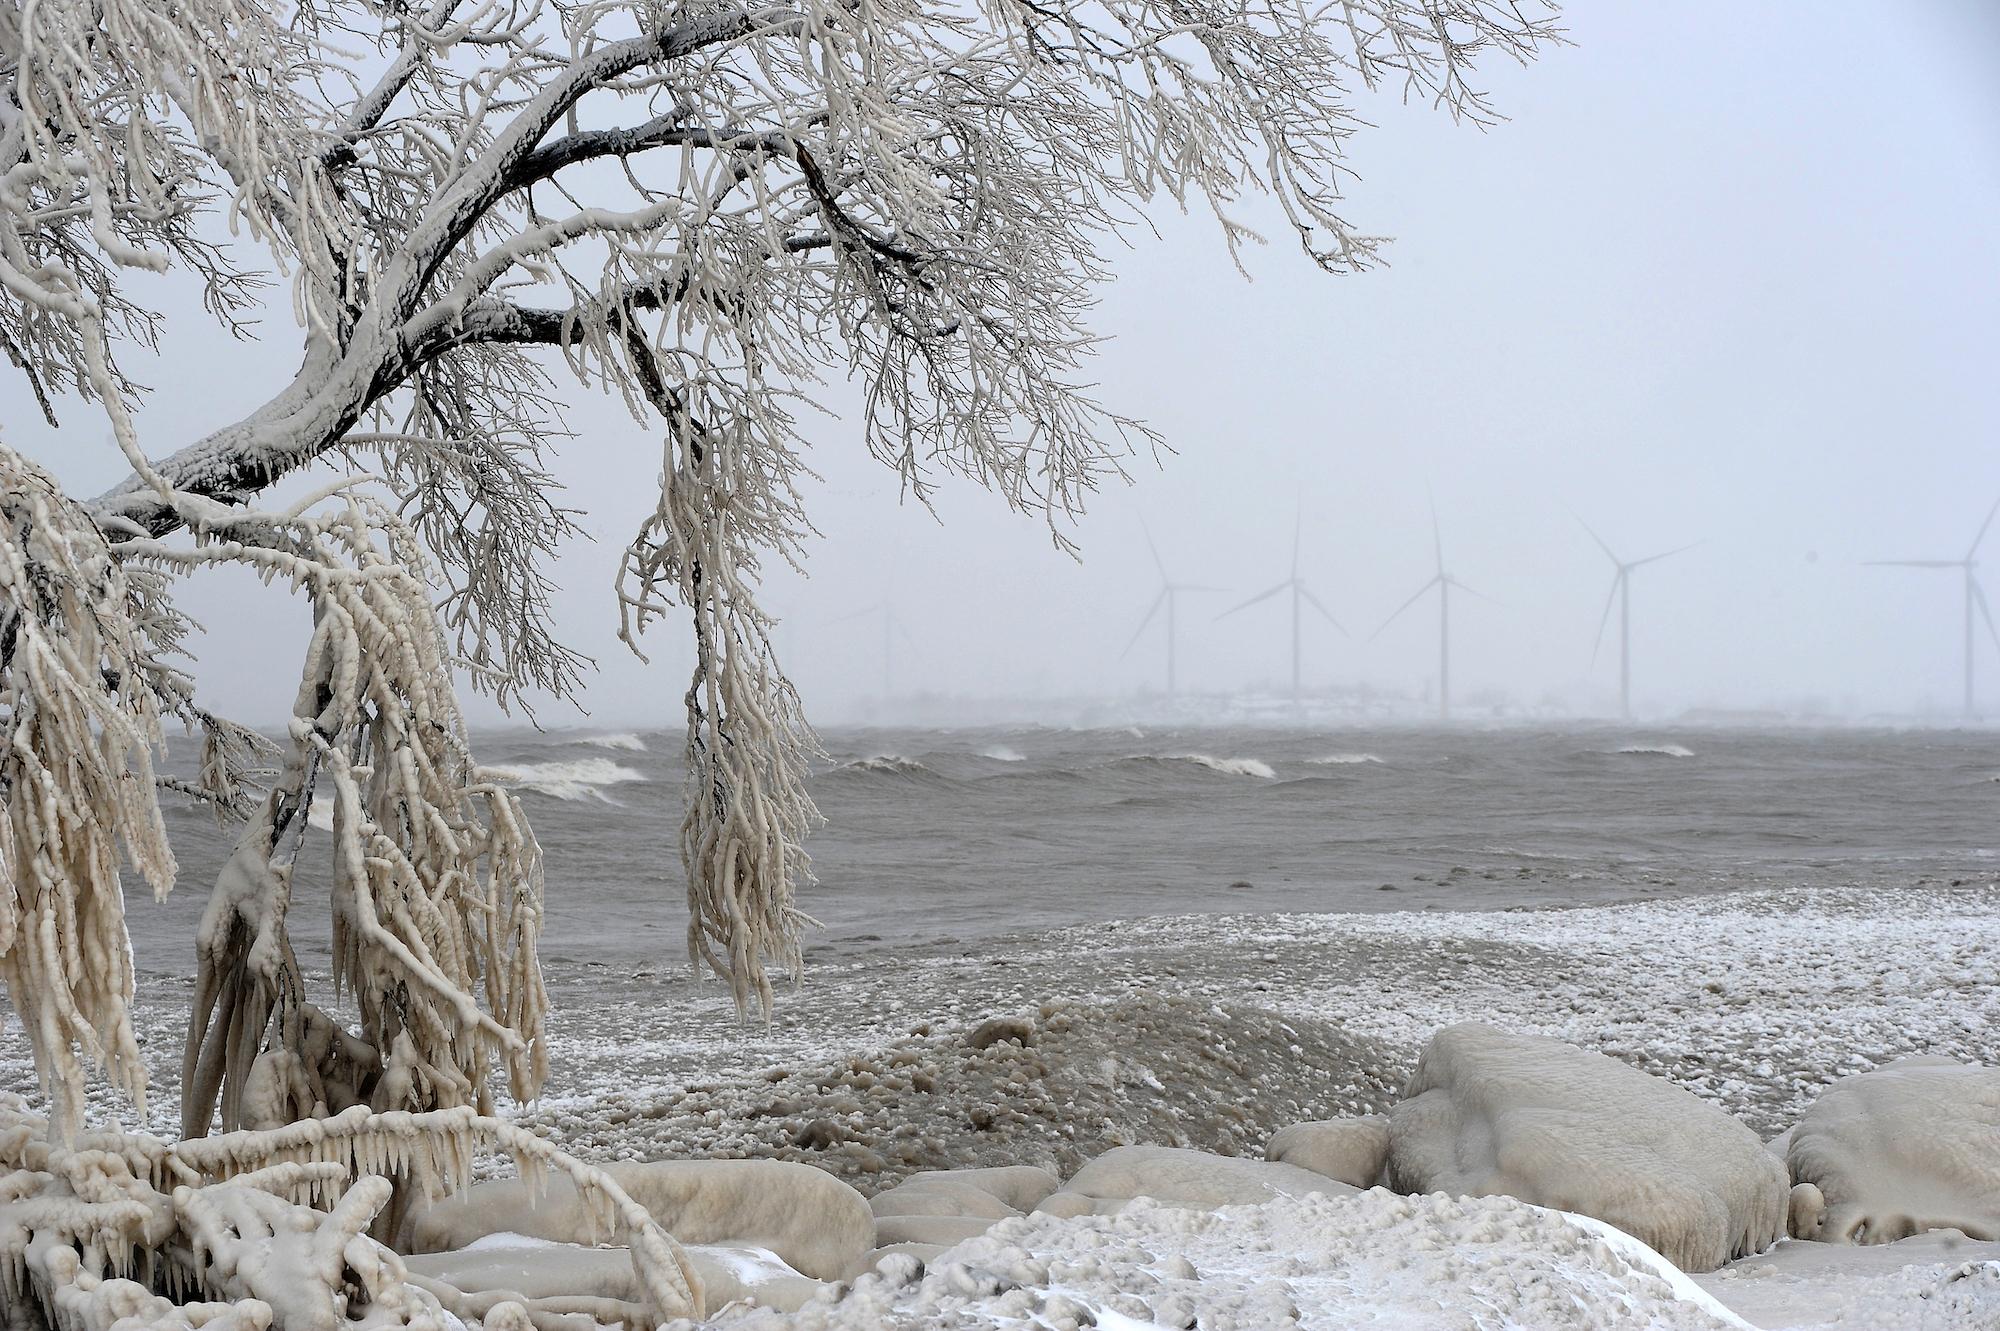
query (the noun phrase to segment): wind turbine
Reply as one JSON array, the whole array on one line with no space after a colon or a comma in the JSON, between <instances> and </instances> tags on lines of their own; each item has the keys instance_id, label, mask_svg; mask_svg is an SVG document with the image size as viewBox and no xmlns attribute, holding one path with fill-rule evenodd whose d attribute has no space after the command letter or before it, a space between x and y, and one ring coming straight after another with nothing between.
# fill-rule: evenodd
<instances>
[{"instance_id":1,"label":"wind turbine","mask_svg":"<svg viewBox=\"0 0 2000 1331\"><path fill-rule=\"evenodd\" d=\"M1331 624L1345 636L1347 632L1306 587L1298 575L1298 561L1300 544L1301 520L1295 517L1295 536L1290 578L1216 616L1217 621L1287 590L1291 590L1291 643L1292 693L1294 704L1298 704L1301 694L1300 612L1302 600L1310 604Z\"/></svg>"},{"instance_id":2,"label":"wind turbine","mask_svg":"<svg viewBox=\"0 0 2000 1331\"><path fill-rule=\"evenodd\" d=\"M1996 631L1983 591L1974 574L1977 551L2000 509L2000 499L1996 501L1963 558L1955 560L1920 560L1864 561L1867 566L1894 566L1924 568L1958 568L1963 570L1964 588L1964 714L1967 719L1974 719L1974 613L1975 603L1996 643L2000 647L2000 631Z\"/></svg>"},{"instance_id":3,"label":"wind turbine","mask_svg":"<svg viewBox=\"0 0 2000 1331\"><path fill-rule=\"evenodd\" d=\"M1437 572L1392 614L1370 637L1371 641L1435 585L1440 597L1439 681L1440 685L1440 718L1449 718L1449 593L1453 587L1482 599L1488 599L1445 571L1442 559L1441 534L1438 522L1434 496L1431 496L1431 511Z\"/></svg>"},{"instance_id":4,"label":"wind turbine","mask_svg":"<svg viewBox=\"0 0 2000 1331\"><path fill-rule=\"evenodd\" d=\"M1630 655L1629 651L1630 621L1629 591L1631 570L1684 551L1702 543L1696 542L1642 559L1628 562L1620 561L1601 537L1578 516L1579 522L1612 562L1616 570L1593 647L1593 666L1602 640L1614 598L1619 602L1621 622L1621 669L1620 678L1621 718L1630 720Z\"/></svg>"},{"instance_id":5,"label":"wind turbine","mask_svg":"<svg viewBox=\"0 0 2000 1331\"><path fill-rule=\"evenodd\" d=\"M1226 589L1188 584L1173 584L1169 578L1143 518L1141 524L1149 550L1161 578L1161 591L1118 659L1123 659L1137 642L1163 605L1166 609L1167 695L1172 698L1176 690L1177 595L1181 592L1220 592Z\"/></svg>"}]
</instances>

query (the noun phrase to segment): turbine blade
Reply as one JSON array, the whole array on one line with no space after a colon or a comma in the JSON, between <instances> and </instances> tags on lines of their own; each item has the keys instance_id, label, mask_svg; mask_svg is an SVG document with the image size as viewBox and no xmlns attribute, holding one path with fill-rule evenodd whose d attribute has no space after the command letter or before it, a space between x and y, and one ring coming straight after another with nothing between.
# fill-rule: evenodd
<instances>
[{"instance_id":1,"label":"turbine blade","mask_svg":"<svg viewBox=\"0 0 2000 1331\"><path fill-rule=\"evenodd\" d=\"M828 626L840 624L882 612L886 609L886 603L877 604L825 622Z\"/></svg>"},{"instance_id":2,"label":"turbine blade","mask_svg":"<svg viewBox=\"0 0 2000 1331\"><path fill-rule=\"evenodd\" d=\"M1370 642L1391 624L1398 617L1435 585L1441 584L1444 580L1443 575L1437 575L1424 584L1370 635Z\"/></svg>"},{"instance_id":3,"label":"turbine blade","mask_svg":"<svg viewBox=\"0 0 2000 1331\"><path fill-rule=\"evenodd\" d=\"M1307 588L1300 584L1296 586L1300 595L1325 617L1327 621L1331 624L1345 636L1352 636L1330 613Z\"/></svg>"},{"instance_id":4,"label":"turbine blade","mask_svg":"<svg viewBox=\"0 0 2000 1331\"><path fill-rule=\"evenodd\" d=\"M1448 582L1462 591L1484 601L1498 605L1502 604L1495 599L1471 588L1455 577L1446 577L1442 580Z\"/></svg>"},{"instance_id":5,"label":"turbine blade","mask_svg":"<svg viewBox=\"0 0 2000 1331\"><path fill-rule=\"evenodd\" d=\"M1140 521L1147 545L1157 569L1162 579L1163 585L1169 582L1167 574L1152 537L1149 528L1141 514Z\"/></svg>"},{"instance_id":6,"label":"turbine blade","mask_svg":"<svg viewBox=\"0 0 2000 1331\"><path fill-rule=\"evenodd\" d=\"M1634 568L1664 559L1708 543L1705 539L1633 562L1623 567Z\"/></svg>"},{"instance_id":7,"label":"turbine blade","mask_svg":"<svg viewBox=\"0 0 2000 1331\"><path fill-rule=\"evenodd\" d=\"M1991 526L1996 514L2000 514L2000 499L1996 499L1996 503L1989 511L1987 516L1967 553L1966 557L1969 561L1973 557Z\"/></svg>"},{"instance_id":8,"label":"turbine blade","mask_svg":"<svg viewBox=\"0 0 2000 1331\"><path fill-rule=\"evenodd\" d=\"M1155 600L1118 659L1122 660L1132 649L1167 599L1169 591L1163 590Z\"/></svg>"},{"instance_id":9,"label":"turbine blade","mask_svg":"<svg viewBox=\"0 0 2000 1331\"><path fill-rule=\"evenodd\" d=\"M1293 584L1288 581L1278 585L1243 602L1215 617L1218 620L1233 614L1240 610L1267 599L1285 590Z\"/></svg>"},{"instance_id":10,"label":"turbine blade","mask_svg":"<svg viewBox=\"0 0 2000 1331\"><path fill-rule=\"evenodd\" d=\"M1600 621L1600 625L1593 643L1591 662L1593 669L1598 656L1611 609L1621 585L1626 575L1622 565L1620 571L1614 577Z\"/></svg>"},{"instance_id":11,"label":"turbine blade","mask_svg":"<svg viewBox=\"0 0 2000 1331\"><path fill-rule=\"evenodd\" d=\"M1997 648L2000 648L2000 630L1996 630L1983 590L1977 579L1968 577L1977 604Z\"/></svg>"},{"instance_id":12,"label":"turbine blade","mask_svg":"<svg viewBox=\"0 0 2000 1331\"><path fill-rule=\"evenodd\" d=\"M1291 580L1296 581L1297 577L1302 527L1302 500L1299 508L1295 513L1295 535L1291 569Z\"/></svg>"},{"instance_id":13,"label":"turbine blade","mask_svg":"<svg viewBox=\"0 0 2000 1331\"><path fill-rule=\"evenodd\" d=\"M1947 561L1943 560L1900 560L1888 561L1863 561L1863 566L1890 566L1932 568L1954 568L1963 567L1966 561L1962 560Z\"/></svg>"},{"instance_id":14,"label":"turbine blade","mask_svg":"<svg viewBox=\"0 0 2000 1331\"><path fill-rule=\"evenodd\" d=\"M1571 513L1616 567L1625 567L1608 545L1572 507Z\"/></svg>"}]
</instances>

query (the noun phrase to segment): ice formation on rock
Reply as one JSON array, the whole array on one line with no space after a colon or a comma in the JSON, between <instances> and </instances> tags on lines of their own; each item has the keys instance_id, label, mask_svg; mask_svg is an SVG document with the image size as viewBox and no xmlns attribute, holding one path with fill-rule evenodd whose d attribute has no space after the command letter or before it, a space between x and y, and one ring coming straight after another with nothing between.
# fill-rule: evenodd
<instances>
[{"instance_id":1,"label":"ice formation on rock","mask_svg":"<svg viewBox=\"0 0 2000 1331\"><path fill-rule=\"evenodd\" d=\"M1798 1236L1839 1243L1885 1244L1934 1229L1956 1229L1977 1240L2000 1240L2000 1069L1961 1064L1941 1057L1915 1057L1839 1080L1825 1089L1789 1136L1786 1163L1797 1185L1816 1187L1825 1207L1813 1229Z\"/></svg>"},{"instance_id":2,"label":"ice formation on rock","mask_svg":"<svg viewBox=\"0 0 2000 1331\"><path fill-rule=\"evenodd\" d=\"M1369 1188L1379 1181L1387 1163L1390 1144L1389 1124L1386 1116L1370 1115L1295 1124L1279 1130L1266 1145L1267 1158L1323 1174L1357 1188Z\"/></svg>"},{"instance_id":3,"label":"ice formation on rock","mask_svg":"<svg viewBox=\"0 0 2000 1331\"><path fill-rule=\"evenodd\" d=\"M867 1202L851 1187L823 1171L807 1166L767 1160L699 1160L613 1164L595 1172L614 1183L679 1243L766 1247L803 1274L828 1281L842 1278L873 1247L874 1219ZM431 1253L462 1249L487 1234L506 1232L562 1242L592 1242L626 1236L629 1222L622 1216L611 1230L593 1230L588 1200L568 1178L524 1178L479 1184L435 1204L409 1219L403 1245L410 1252Z\"/></svg>"},{"instance_id":4,"label":"ice formation on rock","mask_svg":"<svg viewBox=\"0 0 2000 1331\"><path fill-rule=\"evenodd\" d=\"M1704 1271L1769 1246L1784 1234L1790 1190L1783 1168L1744 1125L1677 1087L1601 1055L1551 1041L1468 1023L1441 1030L1426 1046L1402 1102L1390 1112L1389 1177L1397 1190L1483 1196L1500 1194L1601 1219L1646 1242L1684 1270Z\"/></svg>"}]
</instances>

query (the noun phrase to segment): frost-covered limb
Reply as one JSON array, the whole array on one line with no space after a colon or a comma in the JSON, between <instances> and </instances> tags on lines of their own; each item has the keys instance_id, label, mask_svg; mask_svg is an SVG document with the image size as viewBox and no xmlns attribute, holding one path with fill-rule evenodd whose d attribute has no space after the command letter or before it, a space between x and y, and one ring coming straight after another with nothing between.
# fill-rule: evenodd
<instances>
[{"instance_id":1,"label":"frost-covered limb","mask_svg":"<svg viewBox=\"0 0 2000 1331\"><path fill-rule=\"evenodd\" d=\"M134 981L119 870L127 854L158 895L171 888L176 870L155 795L150 752L162 742L158 701L145 686L146 662L153 656L132 603L135 591L94 525L42 470L0 444L0 704L0 801L0 967L15 1011L28 1029L41 1083L61 1132L72 1133L81 1125L85 1074L77 1052L104 1067L136 1104L144 1105L146 1075L128 1013Z\"/></svg>"},{"instance_id":2,"label":"frost-covered limb","mask_svg":"<svg viewBox=\"0 0 2000 1331\"><path fill-rule=\"evenodd\" d=\"M234 524L241 535L265 528L265 544L226 542L188 552L144 541L121 546L129 560L190 567L208 560L236 560L297 582L312 598L317 624L302 673L285 769L221 875L198 934L200 974L184 1064L183 1132L193 1138L207 1132L219 1107L224 1132L335 1111L364 1100L380 1110L488 1104L487 1074L504 1064L514 1096L531 1099L546 1076L545 994L534 952L541 919L541 859L514 796L478 777L451 685L451 669L414 532L383 505L344 488L331 515L245 516ZM334 989L352 991L360 1007L360 1033L351 1036L309 1002L286 936L292 870L315 795L324 789L334 807Z\"/></svg>"}]
</instances>

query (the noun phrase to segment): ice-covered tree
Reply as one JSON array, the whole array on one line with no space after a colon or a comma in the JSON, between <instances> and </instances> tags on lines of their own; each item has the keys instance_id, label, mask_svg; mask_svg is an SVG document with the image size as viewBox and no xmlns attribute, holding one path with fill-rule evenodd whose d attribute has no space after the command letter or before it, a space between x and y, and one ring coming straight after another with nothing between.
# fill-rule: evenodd
<instances>
[{"instance_id":1,"label":"ice-covered tree","mask_svg":"<svg viewBox=\"0 0 2000 1331\"><path fill-rule=\"evenodd\" d=\"M479 775L453 692L462 683L514 704L529 690L575 693L585 663L550 633L546 561L571 524L549 475L567 392L609 390L662 437L658 504L626 549L618 583L627 642L670 612L692 618L696 666L686 697L689 950L748 1006L772 1001L767 968L797 970L811 737L753 594L766 562L802 560L805 430L792 409L830 376L859 382L865 445L921 499L942 475L961 473L1062 525L1148 431L1080 388L1105 247L1159 197L1212 209L1230 250L1250 238L1233 211L1249 192L1271 197L1314 264L1336 273L1368 268L1378 246L1341 216L1342 153L1360 89L1385 88L1479 121L1491 113L1466 78L1482 54L1525 60L1556 35L1539 0L754 0L0 0L0 330L13 409L103 412L132 477L85 501L0 442L1 966L34 1045L58 1135L81 1126L81 1052L142 1096L119 882L121 853L161 893L174 879L148 753L174 718L206 736L201 779L180 788L246 820L206 915L184 1077L183 1131L277 1127L319 1112L485 1110L491 1073L529 1097L545 1076L535 935L542 908L538 851L517 802ZM218 564L244 564L310 598L316 626L275 780L250 783L262 740L205 707L183 658L172 585ZM254 411L195 440L159 437L124 366L188 312L150 307L141 273L191 274L212 317L233 328L280 292L306 334L296 373ZM337 978L360 1005L352 1029L307 999L285 935L292 867L315 796L333 802ZM279 479L317 464L333 482L283 509L262 496Z\"/></svg>"}]
</instances>

